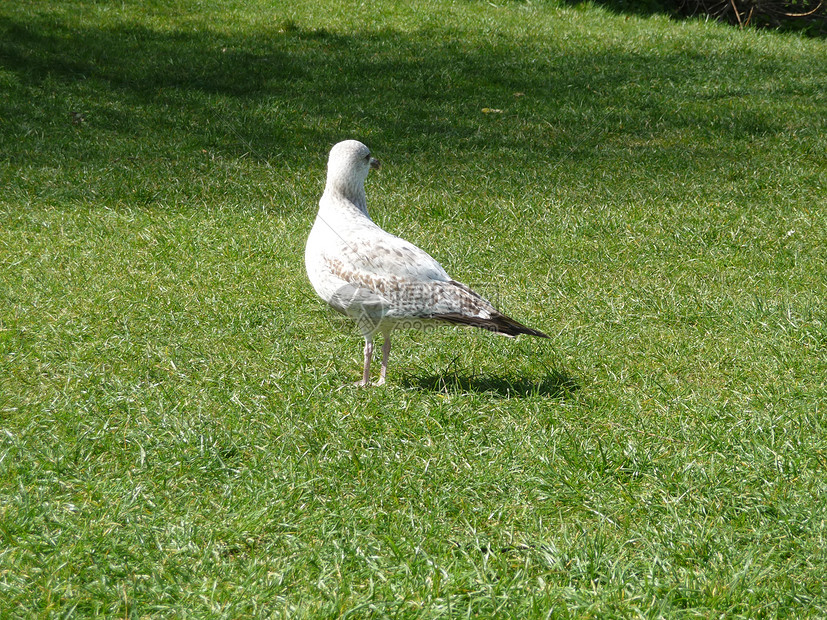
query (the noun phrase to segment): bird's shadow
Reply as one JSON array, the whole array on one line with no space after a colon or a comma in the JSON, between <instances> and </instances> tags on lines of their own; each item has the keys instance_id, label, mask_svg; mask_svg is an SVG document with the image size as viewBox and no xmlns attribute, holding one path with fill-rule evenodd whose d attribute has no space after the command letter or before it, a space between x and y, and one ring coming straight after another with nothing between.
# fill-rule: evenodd
<instances>
[{"instance_id":1,"label":"bird's shadow","mask_svg":"<svg viewBox=\"0 0 827 620\"><path fill-rule=\"evenodd\" d=\"M574 394L580 387L579 383L565 371L552 370L539 377L533 378L495 375L489 374L471 374L460 371L443 374L433 374L409 377L402 382L404 388L429 392L452 394L482 393L504 398L522 398L536 396L555 398L565 398Z\"/></svg>"}]
</instances>

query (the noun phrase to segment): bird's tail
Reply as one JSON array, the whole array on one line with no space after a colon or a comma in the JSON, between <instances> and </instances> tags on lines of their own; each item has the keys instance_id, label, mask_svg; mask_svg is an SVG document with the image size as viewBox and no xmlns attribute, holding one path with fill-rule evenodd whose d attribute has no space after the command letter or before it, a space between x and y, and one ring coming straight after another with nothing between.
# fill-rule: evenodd
<instances>
[{"instance_id":1,"label":"bird's tail","mask_svg":"<svg viewBox=\"0 0 827 620\"><path fill-rule=\"evenodd\" d=\"M542 338L550 338L547 334L535 329L526 326L508 316L497 313L488 318L475 317L461 314L448 313L439 315L432 318L456 325L470 326L488 330L500 334L510 337L514 337L521 334L525 334Z\"/></svg>"}]
</instances>

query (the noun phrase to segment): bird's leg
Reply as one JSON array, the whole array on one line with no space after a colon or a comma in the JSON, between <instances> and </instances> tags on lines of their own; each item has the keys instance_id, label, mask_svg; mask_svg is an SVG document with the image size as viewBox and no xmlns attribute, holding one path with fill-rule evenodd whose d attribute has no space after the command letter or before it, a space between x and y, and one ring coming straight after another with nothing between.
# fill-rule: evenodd
<instances>
[{"instance_id":1,"label":"bird's leg","mask_svg":"<svg viewBox=\"0 0 827 620\"><path fill-rule=\"evenodd\" d=\"M380 386L385 383L390 350L391 348L391 342L390 333L384 335L384 339L382 349L382 361L380 375L380 379L373 385Z\"/></svg>"},{"instance_id":2,"label":"bird's leg","mask_svg":"<svg viewBox=\"0 0 827 620\"><path fill-rule=\"evenodd\" d=\"M366 338L364 350L364 362L363 379L355 385L362 387L370 385L370 368L373 351L373 341Z\"/></svg>"}]
</instances>

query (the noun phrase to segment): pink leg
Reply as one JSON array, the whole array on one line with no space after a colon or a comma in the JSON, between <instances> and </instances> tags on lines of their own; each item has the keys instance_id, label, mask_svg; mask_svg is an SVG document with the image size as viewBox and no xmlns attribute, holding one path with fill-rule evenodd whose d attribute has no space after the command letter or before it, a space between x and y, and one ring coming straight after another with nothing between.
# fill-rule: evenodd
<instances>
[{"instance_id":1,"label":"pink leg","mask_svg":"<svg viewBox=\"0 0 827 620\"><path fill-rule=\"evenodd\" d=\"M364 350L364 362L363 377L361 381L356 384L356 385L364 387L370 385L370 368L373 351L373 341L366 339Z\"/></svg>"},{"instance_id":2,"label":"pink leg","mask_svg":"<svg viewBox=\"0 0 827 620\"><path fill-rule=\"evenodd\" d=\"M390 334L385 334L382 349L382 362L379 381L377 381L375 385L380 386L385 383L391 343Z\"/></svg>"}]
</instances>

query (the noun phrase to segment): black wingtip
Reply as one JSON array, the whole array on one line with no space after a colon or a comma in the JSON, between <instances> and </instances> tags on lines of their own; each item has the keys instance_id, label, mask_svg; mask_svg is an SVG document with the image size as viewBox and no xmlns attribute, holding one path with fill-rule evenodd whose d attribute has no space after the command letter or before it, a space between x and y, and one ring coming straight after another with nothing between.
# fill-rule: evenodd
<instances>
[{"instance_id":1,"label":"black wingtip","mask_svg":"<svg viewBox=\"0 0 827 620\"><path fill-rule=\"evenodd\" d=\"M549 336L541 331L528 327L505 315L498 314L489 319L482 318L458 314L443 314L432 318L453 324L480 328L510 337L514 337L518 335L524 334L542 338L549 338Z\"/></svg>"}]
</instances>

